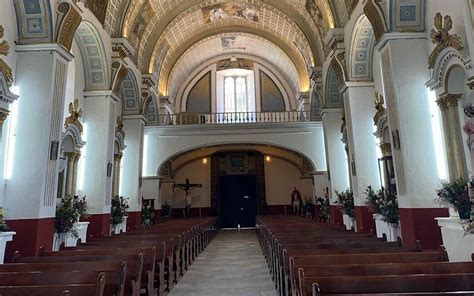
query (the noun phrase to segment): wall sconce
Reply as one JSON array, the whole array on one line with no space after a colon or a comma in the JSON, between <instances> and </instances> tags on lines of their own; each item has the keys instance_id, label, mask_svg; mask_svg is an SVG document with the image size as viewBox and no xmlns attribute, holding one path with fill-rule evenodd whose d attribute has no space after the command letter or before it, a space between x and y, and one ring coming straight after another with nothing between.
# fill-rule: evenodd
<instances>
[{"instance_id":1,"label":"wall sconce","mask_svg":"<svg viewBox=\"0 0 474 296\"><path fill-rule=\"evenodd\" d=\"M207 158L203 158L202 162L203 164L207 164L208 163L208 159Z\"/></svg>"},{"instance_id":2,"label":"wall sconce","mask_svg":"<svg viewBox=\"0 0 474 296\"><path fill-rule=\"evenodd\" d=\"M265 158L266 162L271 162L271 157L267 155Z\"/></svg>"}]
</instances>

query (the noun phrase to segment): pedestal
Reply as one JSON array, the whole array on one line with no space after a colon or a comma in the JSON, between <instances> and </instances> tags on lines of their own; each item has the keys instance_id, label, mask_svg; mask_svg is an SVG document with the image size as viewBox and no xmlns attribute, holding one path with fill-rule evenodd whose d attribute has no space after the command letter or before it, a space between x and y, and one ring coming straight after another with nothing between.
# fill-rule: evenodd
<instances>
[{"instance_id":1,"label":"pedestal","mask_svg":"<svg viewBox=\"0 0 474 296\"><path fill-rule=\"evenodd\" d=\"M127 226L127 222L128 216L125 216L122 222L122 223L114 225L111 224L110 227L110 234L116 234L125 233L126 231Z\"/></svg>"},{"instance_id":2,"label":"pedestal","mask_svg":"<svg viewBox=\"0 0 474 296\"><path fill-rule=\"evenodd\" d=\"M7 242L12 241L13 237L16 233L17 232L0 232L0 264L3 264L4 262L5 253L6 245Z\"/></svg>"},{"instance_id":3,"label":"pedestal","mask_svg":"<svg viewBox=\"0 0 474 296\"><path fill-rule=\"evenodd\" d=\"M77 222L73 227L75 228L77 235L77 237L72 234L72 232L62 233L56 233L55 231L53 238L53 251L57 251L59 250L62 243L67 247L73 247L77 246L78 239L79 240L83 243L87 242L86 241L87 234L87 230L89 223L90 222Z\"/></svg>"},{"instance_id":4,"label":"pedestal","mask_svg":"<svg viewBox=\"0 0 474 296\"><path fill-rule=\"evenodd\" d=\"M447 250L450 262L471 261L471 256L474 252L474 234L465 235L462 225L462 220L454 218L446 218L435 218L438 224L441 229L443 244Z\"/></svg>"},{"instance_id":5,"label":"pedestal","mask_svg":"<svg viewBox=\"0 0 474 296\"><path fill-rule=\"evenodd\" d=\"M347 230L355 230L357 229L356 224L355 218L353 218L345 214L343 214L343 222L346 227Z\"/></svg>"}]
</instances>

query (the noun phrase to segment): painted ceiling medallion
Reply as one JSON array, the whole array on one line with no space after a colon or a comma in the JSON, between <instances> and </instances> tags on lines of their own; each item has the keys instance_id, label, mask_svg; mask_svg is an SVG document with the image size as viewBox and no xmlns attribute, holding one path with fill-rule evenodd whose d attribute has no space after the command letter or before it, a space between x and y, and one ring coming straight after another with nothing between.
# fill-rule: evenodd
<instances>
[{"instance_id":1,"label":"painted ceiling medallion","mask_svg":"<svg viewBox=\"0 0 474 296\"><path fill-rule=\"evenodd\" d=\"M83 113L82 109L80 109L78 99L75 99L74 101L69 104L69 110L70 116L65 119L64 128L67 129L67 127L71 125L75 125L79 130L82 134L83 130L83 126L79 119L82 117Z\"/></svg>"},{"instance_id":2,"label":"painted ceiling medallion","mask_svg":"<svg viewBox=\"0 0 474 296\"><path fill-rule=\"evenodd\" d=\"M453 23L451 18L448 14L444 18L444 24L441 13L437 13L434 19L434 23L437 30L432 29L430 37L431 37L431 40L436 46L429 57L429 69L433 69L437 59L442 50L448 47L451 47L457 50L462 50L463 48L461 38L456 34L450 34L450 31L453 27Z\"/></svg>"}]
</instances>

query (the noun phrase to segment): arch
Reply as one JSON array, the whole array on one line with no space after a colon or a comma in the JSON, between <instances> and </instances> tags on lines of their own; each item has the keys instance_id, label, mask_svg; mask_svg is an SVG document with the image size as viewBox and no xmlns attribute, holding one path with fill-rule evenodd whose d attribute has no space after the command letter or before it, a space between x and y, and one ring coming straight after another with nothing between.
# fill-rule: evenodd
<instances>
[{"instance_id":1,"label":"arch","mask_svg":"<svg viewBox=\"0 0 474 296\"><path fill-rule=\"evenodd\" d=\"M348 61L349 71L349 81L373 81L373 57L375 41L375 36L373 26L366 15L361 15L356 21L352 35L350 46L350 52Z\"/></svg>"},{"instance_id":2,"label":"arch","mask_svg":"<svg viewBox=\"0 0 474 296\"><path fill-rule=\"evenodd\" d=\"M94 90L105 90L109 89L109 68L103 43L97 30L94 25L87 21L82 21L78 28L74 37L78 45L83 59L85 79L85 89L89 91Z\"/></svg>"},{"instance_id":3,"label":"arch","mask_svg":"<svg viewBox=\"0 0 474 296\"><path fill-rule=\"evenodd\" d=\"M187 75L187 79L182 83L175 99L175 107L177 111L186 109L187 95L188 91L193 85L197 81L196 77L199 77L205 74L205 72L212 71L211 66L221 60L228 59L232 57L248 59L260 63L256 70L263 68L264 72L270 76L278 86L284 97L286 109L292 110L296 108L296 101L295 101L297 92L290 87L284 74L284 70L276 68L271 64L259 57L245 54L225 54L223 55L217 56L203 63Z\"/></svg>"},{"instance_id":4,"label":"arch","mask_svg":"<svg viewBox=\"0 0 474 296\"><path fill-rule=\"evenodd\" d=\"M343 100L342 95L340 91L342 84L334 66L330 65L326 74L325 93L324 108L341 108L343 105Z\"/></svg>"},{"instance_id":5,"label":"arch","mask_svg":"<svg viewBox=\"0 0 474 296\"><path fill-rule=\"evenodd\" d=\"M312 160L302 153L291 149L272 144L244 143L238 143L232 144L228 143L226 144L213 144L200 146L177 152L160 163L156 171L157 176L161 176L164 171L168 171L167 176L171 177L176 174L177 171L187 165L198 160L211 155L214 153L229 150L250 150L259 151L267 155L281 159L289 163L295 167L301 172L302 176L311 174L317 171L315 164ZM170 163L193 153L199 154L197 156L193 156L189 159L183 159L181 163L177 163L178 167L172 169ZM301 160L301 164L297 162Z\"/></svg>"},{"instance_id":6,"label":"arch","mask_svg":"<svg viewBox=\"0 0 474 296\"><path fill-rule=\"evenodd\" d=\"M302 52L294 45L290 45L281 39L265 31L244 26L229 25L227 26L214 27L205 31L186 40L176 51L172 53L168 49L163 55L163 61L158 65L154 65L150 62L149 72L153 72L153 67L159 66L160 70L155 72L159 72L159 90L161 95L168 95L169 83L170 75L176 64L181 57L197 43L202 40L216 35L228 33L241 34L250 34L267 40L275 45L285 52L286 55L292 59L298 72L302 85L302 92L309 90L309 82L304 82L309 80L307 70L311 65L307 63ZM153 59L157 58L158 52L156 52ZM164 66L166 63L166 69Z\"/></svg>"},{"instance_id":7,"label":"arch","mask_svg":"<svg viewBox=\"0 0 474 296\"><path fill-rule=\"evenodd\" d=\"M143 106L142 114L146 117L147 124L158 124L159 122L159 112L157 102L157 100L153 94L150 94L145 100Z\"/></svg>"},{"instance_id":8,"label":"arch","mask_svg":"<svg viewBox=\"0 0 474 296\"><path fill-rule=\"evenodd\" d=\"M126 75L122 84L122 93L123 103L122 105L124 114L139 114L141 110L140 94L138 86L136 77L132 70L129 68L127 75Z\"/></svg>"},{"instance_id":9,"label":"arch","mask_svg":"<svg viewBox=\"0 0 474 296\"><path fill-rule=\"evenodd\" d=\"M436 90L443 89L443 91L447 91L449 86L448 85L448 80L450 72L454 67L458 67L464 70L467 78L474 76L473 75L471 59L465 59L458 50L451 47L448 47L441 52L438 57L431 73L431 79L425 85L432 90Z\"/></svg>"},{"instance_id":10,"label":"arch","mask_svg":"<svg viewBox=\"0 0 474 296\"><path fill-rule=\"evenodd\" d=\"M64 152L79 152L86 143L86 142L83 141L81 132L79 127L74 124L69 124L66 129L63 135L61 143L62 147L64 150Z\"/></svg>"}]
</instances>

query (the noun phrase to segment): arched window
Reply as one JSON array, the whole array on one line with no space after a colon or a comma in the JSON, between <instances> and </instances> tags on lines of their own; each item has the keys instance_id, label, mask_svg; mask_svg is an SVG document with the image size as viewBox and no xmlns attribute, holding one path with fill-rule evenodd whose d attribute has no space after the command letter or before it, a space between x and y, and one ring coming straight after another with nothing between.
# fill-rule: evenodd
<instances>
[{"instance_id":1,"label":"arched window","mask_svg":"<svg viewBox=\"0 0 474 296\"><path fill-rule=\"evenodd\" d=\"M224 82L224 99L225 97L224 107L225 113L248 112L248 105L247 82L247 76L226 76Z\"/></svg>"}]
</instances>

